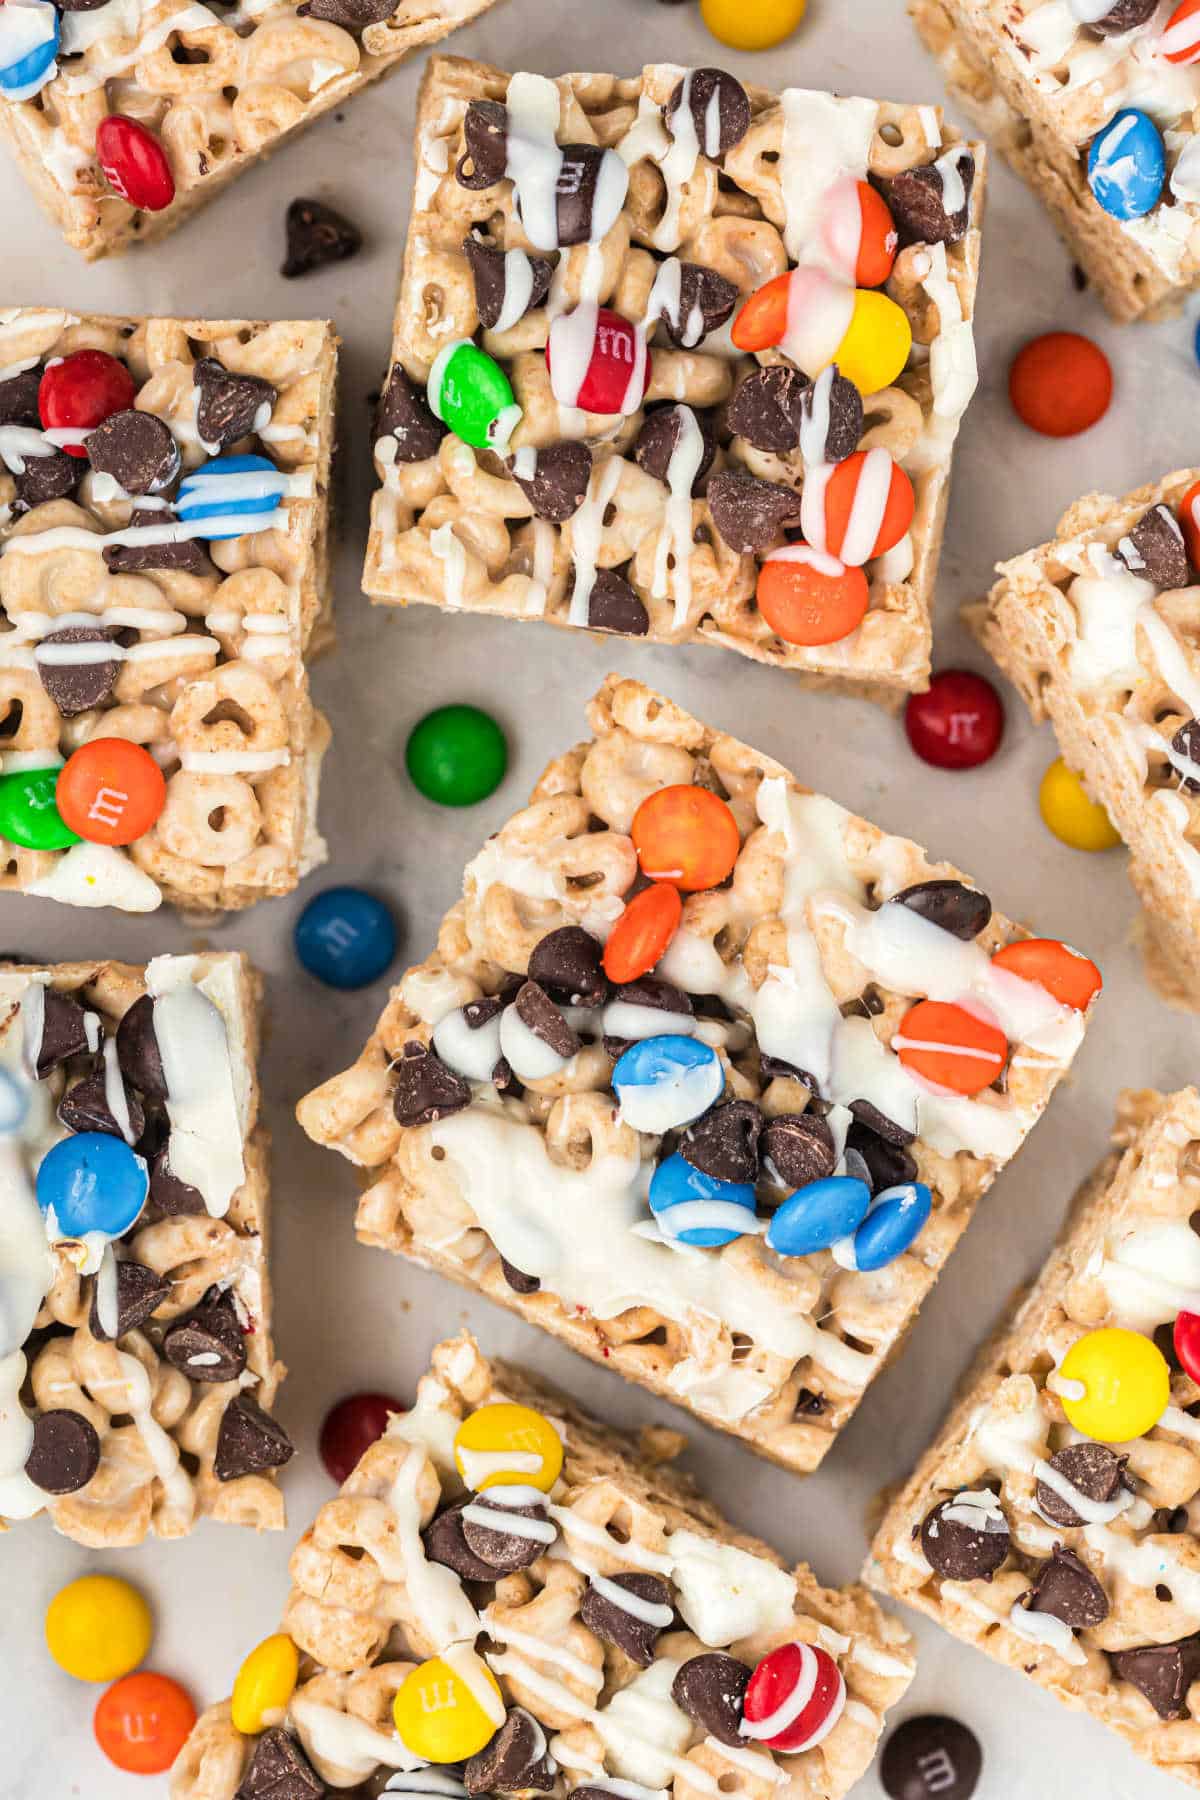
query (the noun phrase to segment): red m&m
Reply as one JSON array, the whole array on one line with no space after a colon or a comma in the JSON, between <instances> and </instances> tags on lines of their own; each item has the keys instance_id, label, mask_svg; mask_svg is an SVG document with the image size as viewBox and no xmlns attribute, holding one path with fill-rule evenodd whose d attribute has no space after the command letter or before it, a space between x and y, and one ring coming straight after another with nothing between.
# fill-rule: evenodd
<instances>
[{"instance_id":1,"label":"red m&m","mask_svg":"<svg viewBox=\"0 0 1200 1800\"><path fill-rule=\"evenodd\" d=\"M743 1704L742 1734L765 1744L768 1748L794 1754L814 1748L830 1733L844 1710L846 1695L844 1679L833 1657L821 1647L790 1641L774 1649L756 1667L747 1686Z\"/></svg>"},{"instance_id":2,"label":"red m&m","mask_svg":"<svg viewBox=\"0 0 1200 1800\"><path fill-rule=\"evenodd\" d=\"M1173 1330L1173 1343L1176 1355L1184 1371L1191 1380L1200 1384L1200 1314L1182 1310L1175 1319Z\"/></svg>"},{"instance_id":3,"label":"red m&m","mask_svg":"<svg viewBox=\"0 0 1200 1800\"><path fill-rule=\"evenodd\" d=\"M1004 725L1003 707L996 691L985 678L965 670L945 670L934 676L926 693L911 695L905 710L905 728L913 749L922 760L938 768L960 770L976 767L989 760L999 747Z\"/></svg>"},{"instance_id":4,"label":"red m&m","mask_svg":"<svg viewBox=\"0 0 1200 1800\"><path fill-rule=\"evenodd\" d=\"M112 414L132 408L136 393L134 381L126 365L107 352L96 349L82 349L46 367L38 391L38 410L43 429L57 431L74 427L87 431L98 425ZM80 442L62 446L70 456L86 457L86 447Z\"/></svg>"},{"instance_id":5,"label":"red m&m","mask_svg":"<svg viewBox=\"0 0 1200 1800\"><path fill-rule=\"evenodd\" d=\"M115 113L101 120L96 132L96 157L111 188L131 205L147 211L161 211L170 205L175 196L175 182L167 156L157 138L137 120Z\"/></svg>"},{"instance_id":6,"label":"red m&m","mask_svg":"<svg viewBox=\"0 0 1200 1800\"><path fill-rule=\"evenodd\" d=\"M607 308L586 303L552 321L545 353L553 391L559 404L603 415L629 414L639 409L649 384L650 358L645 336L627 319Z\"/></svg>"},{"instance_id":7,"label":"red m&m","mask_svg":"<svg viewBox=\"0 0 1200 1800\"><path fill-rule=\"evenodd\" d=\"M348 1396L334 1406L326 1416L319 1434L319 1454L328 1473L339 1485L345 1481L365 1451L385 1433L390 1415L406 1411L401 1402L381 1393L363 1392Z\"/></svg>"}]
</instances>

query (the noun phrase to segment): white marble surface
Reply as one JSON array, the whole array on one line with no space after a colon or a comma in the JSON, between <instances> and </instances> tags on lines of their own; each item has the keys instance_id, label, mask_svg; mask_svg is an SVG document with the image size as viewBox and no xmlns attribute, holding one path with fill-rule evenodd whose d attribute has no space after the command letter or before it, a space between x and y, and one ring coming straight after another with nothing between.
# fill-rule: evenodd
<instances>
[{"instance_id":1,"label":"white marble surface","mask_svg":"<svg viewBox=\"0 0 1200 1800\"><path fill-rule=\"evenodd\" d=\"M610 666L640 676L777 757L848 805L962 863L1009 913L1076 941L1103 965L1108 994L1076 1070L1017 1163L996 1183L896 1365L877 1384L820 1474L802 1484L697 1427L691 1464L731 1515L836 1581L855 1575L866 1547L865 1513L878 1488L904 1474L938 1422L960 1369L1015 1285L1036 1268L1076 1181L1103 1150L1114 1096L1123 1084L1175 1086L1196 1075L1198 1026L1152 999L1127 940L1135 911L1120 852L1087 859L1056 844L1037 819L1035 785L1054 747L1013 705L1002 754L975 775L940 775L913 760L898 725L862 703L806 694L786 677L722 652L571 639L549 629L368 608L357 587L370 482L365 397L383 370L406 213L417 62L256 171L166 245L89 269L63 247L6 160L0 166L1 300L99 310L244 316L331 314L345 339L338 654L315 672L316 693L335 725L322 806L333 862L297 897L231 920L210 941L248 949L267 974L272 1031L263 1072L275 1148L275 1270L278 1344L292 1371L279 1409L300 1450L285 1479L291 1526L269 1539L206 1523L188 1541L101 1556L79 1550L37 1521L0 1544L0 1794L3 1800L133 1800L166 1784L116 1773L91 1741L92 1693L57 1672L42 1647L43 1609L61 1583L88 1569L120 1571L147 1589L158 1621L150 1665L186 1681L200 1706L227 1693L242 1654L277 1623L290 1544L331 1489L314 1453L317 1425L334 1399L363 1386L408 1393L433 1340L469 1320L488 1348L530 1358L613 1419L683 1423L681 1416L460 1291L355 1243L350 1166L308 1144L292 1120L293 1101L356 1054L385 992L332 995L297 969L289 937L301 900L329 880L363 881L393 896L406 959L419 960L474 848L518 804L547 757L582 734L581 705ZM1193 314L1164 326L1114 328L1072 283L1069 266L1037 204L1004 172L995 173L988 215L978 328L982 382L961 439L940 585L937 660L984 666L955 623L958 602L984 588L994 559L1039 540L1077 493L1094 486L1116 493L1197 457ZM649 61L722 62L746 78L927 101L941 89L896 0L865 0L853 9L816 0L800 33L774 53L740 58L710 41L694 7L630 0L505 0L450 47L515 69L601 68ZM1067 1712L1031 1684L922 1624L920 1673L904 1710L948 1709L973 1725L986 1747L980 1800L1032 1800L1069 1791L1099 1800L1168 1800L1182 1791L1094 1723ZM1094 332L1113 358L1117 396L1107 421L1080 441L1036 440L1008 411L1007 362L1025 336L1063 325ZM438 811L417 797L402 773L405 733L431 703L474 700L502 717L513 747L511 775L488 803L462 814ZM139 960L195 941L167 912L145 919L82 913L6 896L0 904L2 946L49 958L112 953ZM284 204L299 193L339 203L362 224L370 244L359 260L290 284L279 279Z\"/></svg>"}]
</instances>

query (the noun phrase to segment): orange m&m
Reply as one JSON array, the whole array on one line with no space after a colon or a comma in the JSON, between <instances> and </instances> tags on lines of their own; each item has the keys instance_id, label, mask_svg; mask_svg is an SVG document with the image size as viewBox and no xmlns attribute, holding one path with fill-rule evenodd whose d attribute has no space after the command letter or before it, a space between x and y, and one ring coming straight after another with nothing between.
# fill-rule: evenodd
<instances>
[{"instance_id":1,"label":"orange m&m","mask_svg":"<svg viewBox=\"0 0 1200 1800\"><path fill-rule=\"evenodd\" d=\"M882 447L856 452L836 465L825 483L823 497L824 548L843 562L858 567L895 546L909 529L915 508L915 494L908 476ZM807 535L815 537L816 529L802 512Z\"/></svg>"},{"instance_id":2,"label":"orange m&m","mask_svg":"<svg viewBox=\"0 0 1200 1800\"><path fill-rule=\"evenodd\" d=\"M667 882L656 882L632 898L618 919L606 943L602 958L603 969L610 980L622 984L634 981L654 968L664 954L680 923L682 903L678 890Z\"/></svg>"},{"instance_id":3,"label":"orange m&m","mask_svg":"<svg viewBox=\"0 0 1200 1800\"><path fill-rule=\"evenodd\" d=\"M1061 941L1035 938L1013 942L996 952L991 960L994 966L1042 987L1059 1003L1084 1012L1103 987L1100 971L1092 961Z\"/></svg>"},{"instance_id":4,"label":"orange m&m","mask_svg":"<svg viewBox=\"0 0 1200 1800\"><path fill-rule=\"evenodd\" d=\"M786 334L792 272L787 270L769 281L750 295L740 308L731 327L731 338L734 345L743 351L755 351L777 345Z\"/></svg>"},{"instance_id":5,"label":"orange m&m","mask_svg":"<svg viewBox=\"0 0 1200 1800\"><path fill-rule=\"evenodd\" d=\"M869 587L861 567L844 565L835 558L801 543L770 554L760 567L756 591L757 608L768 626L783 640L796 645L815 646L841 641L857 628L868 609Z\"/></svg>"},{"instance_id":6,"label":"orange m&m","mask_svg":"<svg viewBox=\"0 0 1200 1800\"><path fill-rule=\"evenodd\" d=\"M96 1706L93 1723L96 1739L107 1758L122 1770L137 1774L158 1774L170 1769L196 1721L196 1710L186 1691L172 1679L155 1673L141 1672L123 1677L105 1692Z\"/></svg>"},{"instance_id":7,"label":"orange m&m","mask_svg":"<svg viewBox=\"0 0 1200 1800\"><path fill-rule=\"evenodd\" d=\"M921 1000L908 1010L892 1043L904 1067L939 1089L967 1096L984 1091L1001 1073L1008 1055L1007 1039L1000 1029L953 1003Z\"/></svg>"},{"instance_id":8,"label":"orange m&m","mask_svg":"<svg viewBox=\"0 0 1200 1800\"><path fill-rule=\"evenodd\" d=\"M642 870L652 881L668 882L688 892L714 888L732 872L741 845L737 824L727 803L709 789L682 783L657 790L641 803L634 816L630 833Z\"/></svg>"},{"instance_id":9,"label":"orange m&m","mask_svg":"<svg viewBox=\"0 0 1200 1800\"><path fill-rule=\"evenodd\" d=\"M56 786L56 802L63 821L83 839L110 846L128 845L143 836L156 822L165 805L166 789L163 771L143 747L121 738L101 738L92 740L73 753L60 772Z\"/></svg>"},{"instance_id":10,"label":"orange m&m","mask_svg":"<svg viewBox=\"0 0 1200 1800\"><path fill-rule=\"evenodd\" d=\"M1157 47L1167 62L1179 65L1187 65L1200 61L1200 13L1200 0L1182 0L1169 17Z\"/></svg>"},{"instance_id":11,"label":"orange m&m","mask_svg":"<svg viewBox=\"0 0 1200 1800\"><path fill-rule=\"evenodd\" d=\"M1108 409L1112 395L1112 370L1106 355L1092 340L1073 332L1050 332L1025 343L1012 362L1009 379L1010 403L1021 421L1039 434L1055 437L1074 436L1095 424Z\"/></svg>"},{"instance_id":12,"label":"orange m&m","mask_svg":"<svg viewBox=\"0 0 1200 1800\"><path fill-rule=\"evenodd\" d=\"M855 285L861 288L881 287L891 273L897 252L898 234L890 209L880 193L864 181L857 181L856 185L859 216L859 231L854 273Z\"/></svg>"},{"instance_id":13,"label":"orange m&m","mask_svg":"<svg viewBox=\"0 0 1200 1800\"><path fill-rule=\"evenodd\" d=\"M1200 507L1200 481L1187 490L1179 504L1177 518L1183 534L1188 561L1193 569L1200 567L1200 519L1197 512Z\"/></svg>"}]
</instances>

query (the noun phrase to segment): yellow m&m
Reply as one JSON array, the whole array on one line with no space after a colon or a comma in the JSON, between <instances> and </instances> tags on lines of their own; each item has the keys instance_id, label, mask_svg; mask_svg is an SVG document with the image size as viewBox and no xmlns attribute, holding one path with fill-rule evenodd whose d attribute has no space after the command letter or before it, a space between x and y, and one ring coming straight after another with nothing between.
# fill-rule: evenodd
<instances>
[{"instance_id":1,"label":"yellow m&m","mask_svg":"<svg viewBox=\"0 0 1200 1800\"><path fill-rule=\"evenodd\" d=\"M1170 1400L1170 1371L1164 1356L1150 1339L1128 1329L1112 1327L1095 1330L1078 1339L1066 1354L1058 1370L1060 1381L1057 1389L1069 1422L1087 1437L1106 1443L1120 1443L1140 1437L1156 1424ZM1082 1385L1083 1395L1077 1395L1072 1384Z\"/></svg>"},{"instance_id":2,"label":"yellow m&m","mask_svg":"<svg viewBox=\"0 0 1200 1800\"><path fill-rule=\"evenodd\" d=\"M1088 796L1079 777L1060 759L1056 759L1046 770L1039 788L1039 807L1044 823L1060 841L1075 849L1096 852L1112 848L1122 842L1104 807Z\"/></svg>"},{"instance_id":3,"label":"yellow m&m","mask_svg":"<svg viewBox=\"0 0 1200 1800\"><path fill-rule=\"evenodd\" d=\"M701 18L712 34L724 45L743 50L758 50L770 48L783 41L800 24L806 9L806 0L701 0Z\"/></svg>"},{"instance_id":4,"label":"yellow m&m","mask_svg":"<svg viewBox=\"0 0 1200 1800\"><path fill-rule=\"evenodd\" d=\"M532 1485L548 1493L561 1471L564 1445L549 1420L531 1408L508 1402L486 1406L469 1415L456 1434L454 1445L455 1463L466 1485L477 1492L496 1485Z\"/></svg>"},{"instance_id":5,"label":"yellow m&m","mask_svg":"<svg viewBox=\"0 0 1200 1800\"><path fill-rule=\"evenodd\" d=\"M89 1575L72 1582L58 1592L49 1605L45 1620L45 1638L51 1655L60 1668L81 1681L108 1683L132 1671L147 1655L153 1634L150 1608L141 1594L126 1581L111 1576Z\"/></svg>"},{"instance_id":6,"label":"yellow m&m","mask_svg":"<svg viewBox=\"0 0 1200 1800\"><path fill-rule=\"evenodd\" d=\"M835 357L839 372L854 384L865 397L890 386L905 367L912 345L911 325L904 309L880 290L856 289L849 327L838 346Z\"/></svg>"},{"instance_id":7,"label":"yellow m&m","mask_svg":"<svg viewBox=\"0 0 1200 1800\"><path fill-rule=\"evenodd\" d=\"M300 1657L293 1641L286 1633L278 1633L262 1641L244 1660L235 1680L231 1704L232 1721L237 1731L248 1736L260 1734L267 1727L280 1722L297 1684Z\"/></svg>"},{"instance_id":8,"label":"yellow m&m","mask_svg":"<svg viewBox=\"0 0 1200 1800\"><path fill-rule=\"evenodd\" d=\"M407 1749L434 1764L454 1763L473 1756L489 1742L503 1720L504 1705L498 1683L483 1663L476 1660L479 1674L495 1691L497 1705L491 1712L478 1700L463 1676L438 1656L419 1665L406 1677L395 1695L393 1710L394 1725Z\"/></svg>"}]
</instances>

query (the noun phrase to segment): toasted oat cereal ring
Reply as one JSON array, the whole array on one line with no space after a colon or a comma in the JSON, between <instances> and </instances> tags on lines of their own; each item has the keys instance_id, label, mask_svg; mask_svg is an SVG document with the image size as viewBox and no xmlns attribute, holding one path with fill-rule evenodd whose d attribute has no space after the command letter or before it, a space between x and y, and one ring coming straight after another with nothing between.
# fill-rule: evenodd
<instances>
[{"instance_id":1,"label":"toasted oat cereal ring","mask_svg":"<svg viewBox=\"0 0 1200 1800\"><path fill-rule=\"evenodd\" d=\"M150 1672L138 1672L116 1682L99 1700L94 1715L94 1733L102 1751L115 1766L127 1772L144 1775L163 1773L171 1767L196 1722L196 1710L185 1689L168 1677Z\"/></svg>"},{"instance_id":2,"label":"toasted oat cereal ring","mask_svg":"<svg viewBox=\"0 0 1200 1800\"><path fill-rule=\"evenodd\" d=\"M925 999L916 1003L905 1015L891 1044L906 1068L936 1088L961 1095L973 1095L989 1087L1003 1071L1009 1047L1004 1033L996 1026L955 1004Z\"/></svg>"},{"instance_id":3,"label":"toasted oat cereal ring","mask_svg":"<svg viewBox=\"0 0 1200 1800\"><path fill-rule=\"evenodd\" d=\"M478 1493L497 1485L533 1485L548 1493L562 1469L563 1444L551 1423L534 1409L505 1401L480 1408L465 1418L454 1439L455 1463L466 1484Z\"/></svg>"},{"instance_id":4,"label":"toasted oat cereal ring","mask_svg":"<svg viewBox=\"0 0 1200 1800\"><path fill-rule=\"evenodd\" d=\"M263 825L263 812L253 789L242 777L193 774L185 771L172 776L157 833L169 853L207 867L228 867L250 853L258 841Z\"/></svg>"},{"instance_id":5,"label":"toasted oat cereal ring","mask_svg":"<svg viewBox=\"0 0 1200 1800\"><path fill-rule=\"evenodd\" d=\"M666 881L690 893L718 886L732 871L741 848L737 823L727 803L709 789L683 783L662 788L648 796L638 807L631 824L631 836L643 872L653 881Z\"/></svg>"},{"instance_id":6,"label":"toasted oat cereal ring","mask_svg":"<svg viewBox=\"0 0 1200 1800\"><path fill-rule=\"evenodd\" d=\"M997 951L991 959L994 966L1042 987L1059 1003L1084 1012L1102 989L1102 976L1095 963L1062 941L1049 939L1027 939L1014 942Z\"/></svg>"},{"instance_id":7,"label":"toasted oat cereal ring","mask_svg":"<svg viewBox=\"0 0 1200 1800\"><path fill-rule=\"evenodd\" d=\"M807 534L814 538L822 522L825 542L820 546L847 565L860 566L895 546L909 529L915 508L915 494L909 477L884 448L880 447L867 451L857 451L835 466L824 482L822 518L810 522L807 513L801 512Z\"/></svg>"},{"instance_id":8,"label":"toasted oat cereal ring","mask_svg":"<svg viewBox=\"0 0 1200 1800\"><path fill-rule=\"evenodd\" d=\"M1107 356L1092 340L1077 333L1060 331L1043 334L1024 345L1012 362L1009 378L1009 397L1014 410L1023 423L1043 436L1060 437L1075 435L1097 423L1110 407L1114 379Z\"/></svg>"},{"instance_id":9,"label":"toasted oat cereal ring","mask_svg":"<svg viewBox=\"0 0 1200 1800\"><path fill-rule=\"evenodd\" d=\"M601 964L610 981L622 984L634 981L654 968L666 951L678 928L682 914L682 901L677 888L660 880L644 890L627 903L605 945Z\"/></svg>"},{"instance_id":10,"label":"toasted oat cereal ring","mask_svg":"<svg viewBox=\"0 0 1200 1800\"><path fill-rule=\"evenodd\" d=\"M96 349L81 349L48 366L42 376L38 392L38 410L43 429L58 432L73 427L90 430L112 414L133 407L137 389L126 365L107 352ZM81 442L66 442L62 447L68 455L86 459L86 446Z\"/></svg>"},{"instance_id":11,"label":"toasted oat cereal ring","mask_svg":"<svg viewBox=\"0 0 1200 1800\"><path fill-rule=\"evenodd\" d=\"M1170 1370L1165 1358L1153 1341L1137 1331L1119 1327L1107 1327L1086 1333L1072 1344L1058 1367L1056 1389L1070 1423L1087 1438L1118 1445L1145 1435L1158 1422L1170 1400Z\"/></svg>"},{"instance_id":12,"label":"toasted oat cereal ring","mask_svg":"<svg viewBox=\"0 0 1200 1800\"><path fill-rule=\"evenodd\" d=\"M56 805L65 824L82 838L98 843L116 846L131 844L150 830L162 812L167 797L164 773L148 751L124 738L96 738L75 751L61 770L56 785Z\"/></svg>"},{"instance_id":13,"label":"toasted oat cereal ring","mask_svg":"<svg viewBox=\"0 0 1200 1800\"><path fill-rule=\"evenodd\" d=\"M756 592L757 609L771 629L787 643L809 646L824 645L842 640L859 626L869 606L869 585L861 567L844 565L835 557L799 543L770 553L759 569Z\"/></svg>"}]
</instances>

